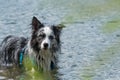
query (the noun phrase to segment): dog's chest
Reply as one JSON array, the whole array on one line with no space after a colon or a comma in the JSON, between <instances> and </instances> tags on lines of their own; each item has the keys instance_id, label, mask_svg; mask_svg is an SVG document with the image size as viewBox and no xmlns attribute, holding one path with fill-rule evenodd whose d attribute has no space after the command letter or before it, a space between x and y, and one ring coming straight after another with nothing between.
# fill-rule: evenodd
<instances>
[{"instance_id":1,"label":"dog's chest","mask_svg":"<svg viewBox=\"0 0 120 80\"><path fill-rule=\"evenodd\" d=\"M51 63L55 64L55 59L53 53L52 54L49 50L47 51L41 51L38 53L34 53L34 59L38 67L38 69L42 69L41 68L45 71L52 69L51 68ZM31 57L33 57L32 55Z\"/></svg>"},{"instance_id":2,"label":"dog's chest","mask_svg":"<svg viewBox=\"0 0 120 80\"><path fill-rule=\"evenodd\" d=\"M42 62L47 62L52 60L53 55L52 54L49 50L45 51L40 51L39 54L36 55L37 58L39 62L44 61Z\"/></svg>"}]
</instances>

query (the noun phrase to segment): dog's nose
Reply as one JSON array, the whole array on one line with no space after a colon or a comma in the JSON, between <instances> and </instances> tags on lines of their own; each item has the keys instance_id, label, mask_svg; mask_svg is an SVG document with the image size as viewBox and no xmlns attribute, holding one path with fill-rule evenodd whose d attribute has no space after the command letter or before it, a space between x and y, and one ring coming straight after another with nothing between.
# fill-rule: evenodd
<instances>
[{"instance_id":1,"label":"dog's nose","mask_svg":"<svg viewBox=\"0 0 120 80\"><path fill-rule=\"evenodd\" d=\"M48 48L48 43L44 43L44 47L45 49Z\"/></svg>"}]
</instances>

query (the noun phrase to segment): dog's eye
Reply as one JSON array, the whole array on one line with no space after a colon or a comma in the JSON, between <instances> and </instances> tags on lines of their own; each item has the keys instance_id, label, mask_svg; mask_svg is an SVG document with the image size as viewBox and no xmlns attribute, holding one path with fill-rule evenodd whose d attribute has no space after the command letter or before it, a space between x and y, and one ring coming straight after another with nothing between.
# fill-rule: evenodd
<instances>
[{"instance_id":1,"label":"dog's eye","mask_svg":"<svg viewBox=\"0 0 120 80\"><path fill-rule=\"evenodd\" d=\"M38 36L44 38L45 36L45 34L42 34Z\"/></svg>"},{"instance_id":2,"label":"dog's eye","mask_svg":"<svg viewBox=\"0 0 120 80\"><path fill-rule=\"evenodd\" d=\"M49 36L49 40L50 38L51 40L55 38L53 36Z\"/></svg>"}]
</instances>

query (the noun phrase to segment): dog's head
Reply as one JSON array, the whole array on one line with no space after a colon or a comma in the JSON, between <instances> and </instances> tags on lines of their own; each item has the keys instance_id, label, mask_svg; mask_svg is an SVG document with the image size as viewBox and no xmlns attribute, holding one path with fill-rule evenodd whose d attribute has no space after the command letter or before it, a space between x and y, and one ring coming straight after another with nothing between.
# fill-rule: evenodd
<instances>
[{"instance_id":1,"label":"dog's head","mask_svg":"<svg viewBox=\"0 0 120 80\"><path fill-rule=\"evenodd\" d=\"M39 52L41 50L46 50L54 48L54 50L57 50L57 48L60 43L60 35L62 28L60 25L56 26L46 26L39 21L36 17L33 17L32 22L32 34L31 43L30 43L32 48L37 51Z\"/></svg>"}]
</instances>

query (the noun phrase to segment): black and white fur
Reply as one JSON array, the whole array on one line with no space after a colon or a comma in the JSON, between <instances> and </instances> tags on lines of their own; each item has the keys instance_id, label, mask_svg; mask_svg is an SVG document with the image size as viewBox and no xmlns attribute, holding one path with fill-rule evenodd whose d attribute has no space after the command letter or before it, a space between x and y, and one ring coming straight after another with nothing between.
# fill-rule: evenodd
<instances>
[{"instance_id":1,"label":"black and white fur","mask_svg":"<svg viewBox=\"0 0 120 80\"><path fill-rule=\"evenodd\" d=\"M44 71L48 71L56 67L57 63L57 56L61 49L60 48L60 36L62 28L61 26L48 26L43 24L35 17L33 17L32 22L32 31L31 38L28 40L22 37L19 37L9 36L4 39L1 45L0 52L0 53L2 56L1 58L2 62L8 63L12 63L19 64L19 56L21 49L25 47L26 45L27 47L25 51L25 53L29 55L30 58L34 59L35 62L38 67L38 68L42 68Z\"/></svg>"},{"instance_id":2,"label":"black and white fur","mask_svg":"<svg viewBox=\"0 0 120 80\"><path fill-rule=\"evenodd\" d=\"M27 39L23 37L17 37L10 35L6 37L2 42L0 48L0 64L3 65L7 66L8 64L8 66L13 63L17 65L18 65L19 61L20 52L22 49L23 48L24 48L27 43Z\"/></svg>"}]
</instances>

